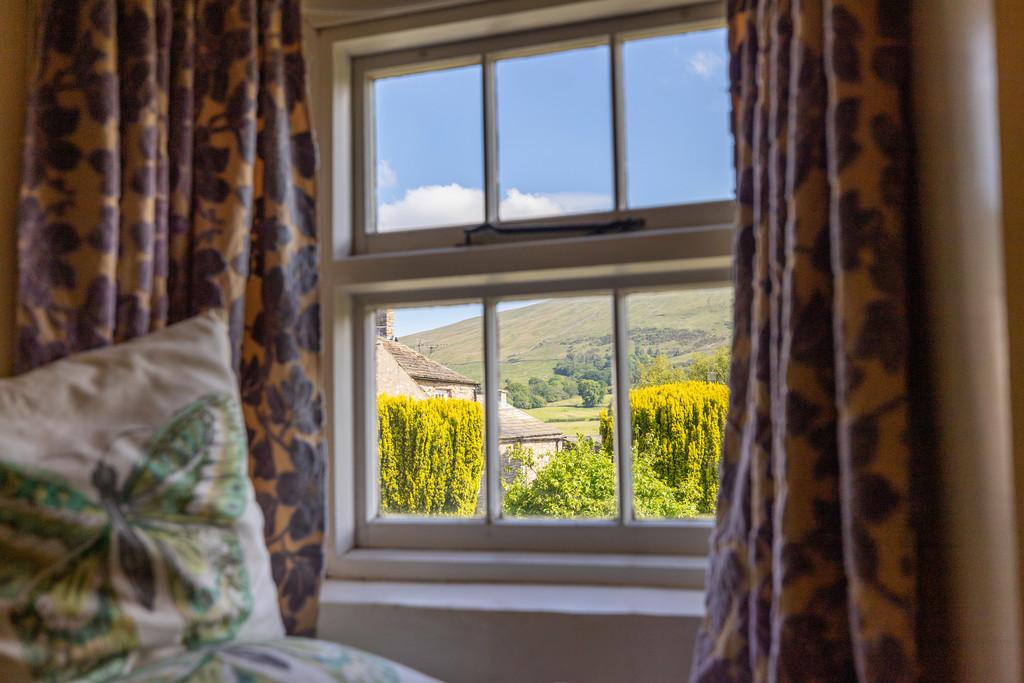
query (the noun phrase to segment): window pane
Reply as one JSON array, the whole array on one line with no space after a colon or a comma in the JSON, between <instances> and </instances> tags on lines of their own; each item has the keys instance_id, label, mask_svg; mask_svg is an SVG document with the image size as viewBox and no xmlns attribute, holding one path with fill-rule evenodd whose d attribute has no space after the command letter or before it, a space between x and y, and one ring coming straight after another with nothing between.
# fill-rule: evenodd
<instances>
[{"instance_id":1,"label":"window pane","mask_svg":"<svg viewBox=\"0 0 1024 683\"><path fill-rule=\"evenodd\" d=\"M482 223L484 215L483 166L482 68L476 65L374 80L376 211L376 230L387 231Z\"/></svg>"},{"instance_id":2,"label":"window pane","mask_svg":"<svg viewBox=\"0 0 1024 683\"><path fill-rule=\"evenodd\" d=\"M651 206L727 199L734 196L734 181L728 83L728 57L725 28L675 35L626 41L623 46L623 70L627 155L628 205L632 207Z\"/></svg>"},{"instance_id":3,"label":"window pane","mask_svg":"<svg viewBox=\"0 0 1024 683\"><path fill-rule=\"evenodd\" d=\"M469 517L482 515L485 511L484 462L484 419L482 375L482 305L478 304L390 308L376 311L375 378L377 394L379 506L381 514L408 514ZM460 343L464 335L469 343Z\"/></svg>"},{"instance_id":4,"label":"window pane","mask_svg":"<svg viewBox=\"0 0 1024 683\"><path fill-rule=\"evenodd\" d=\"M499 442L503 470L504 514L511 517L616 518L616 471L610 442L601 441L602 415L606 419L611 401L612 357L612 304L610 295L504 302L498 305L500 402L499 407Z\"/></svg>"},{"instance_id":5,"label":"window pane","mask_svg":"<svg viewBox=\"0 0 1024 683\"><path fill-rule=\"evenodd\" d=\"M505 220L609 210L613 207L612 143L609 52L607 45L497 61L496 68L498 155L500 195L499 216Z\"/></svg>"},{"instance_id":6,"label":"window pane","mask_svg":"<svg viewBox=\"0 0 1024 683\"><path fill-rule=\"evenodd\" d=\"M630 351L632 432L634 483L634 510L637 518L673 518L713 515L718 486L718 460L728 400L729 347L732 328L732 288L716 288L637 293L627 296L627 314Z\"/></svg>"}]
</instances>

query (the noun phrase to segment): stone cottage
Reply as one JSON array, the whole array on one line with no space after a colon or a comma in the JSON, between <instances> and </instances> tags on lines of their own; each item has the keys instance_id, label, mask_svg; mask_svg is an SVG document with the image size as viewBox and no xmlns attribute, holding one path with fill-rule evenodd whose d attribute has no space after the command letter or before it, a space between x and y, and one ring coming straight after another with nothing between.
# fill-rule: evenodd
<instances>
[{"instance_id":1,"label":"stone cottage","mask_svg":"<svg viewBox=\"0 0 1024 683\"><path fill-rule=\"evenodd\" d=\"M376 352L376 384L378 393L393 395L405 395L417 398L455 398L471 400L482 400L482 393L477 382L445 366L430 359L411 348L391 339L378 337Z\"/></svg>"},{"instance_id":2,"label":"stone cottage","mask_svg":"<svg viewBox=\"0 0 1024 683\"><path fill-rule=\"evenodd\" d=\"M378 312L377 317L376 366L376 387L379 394L403 395L424 399L434 397L463 399L484 402L484 393L477 382L433 360L394 339L392 332L393 319L384 317L384 312ZM548 456L562 448L568 437L558 429L537 419L508 403L506 391L499 391L499 444L503 456L509 447L519 444L532 450L540 466L546 461Z\"/></svg>"}]
</instances>

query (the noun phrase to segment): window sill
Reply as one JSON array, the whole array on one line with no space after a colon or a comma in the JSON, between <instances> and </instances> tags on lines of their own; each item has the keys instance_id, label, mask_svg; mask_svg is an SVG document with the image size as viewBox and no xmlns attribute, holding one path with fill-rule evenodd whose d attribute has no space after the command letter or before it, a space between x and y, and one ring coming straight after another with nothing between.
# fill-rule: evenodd
<instances>
[{"instance_id":1,"label":"window sill","mask_svg":"<svg viewBox=\"0 0 1024 683\"><path fill-rule=\"evenodd\" d=\"M702 591L685 589L564 585L396 582L327 580L322 586L320 604L327 609L345 606L382 606L415 609L479 612L517 612L580 615L605 615L698 618L704 615L704 596Z\"/></svg>"},{"instance_id":2,"label":"window sill","mask_svg":"<svg viewBox=\"0 0 1024 683\"><path fill-rule=\"evenodd\" d=\"M565 586L616 587L624 590L635 588L683 589L702 593L707 567L707 559L703 556L633 555L583 553L554 553L491 551L459 551L351 549L332 561L328 571L329 576L343 583L348 580L435 582L461 582L507 584L559 584Z\"/></svg>"}]
</instances>

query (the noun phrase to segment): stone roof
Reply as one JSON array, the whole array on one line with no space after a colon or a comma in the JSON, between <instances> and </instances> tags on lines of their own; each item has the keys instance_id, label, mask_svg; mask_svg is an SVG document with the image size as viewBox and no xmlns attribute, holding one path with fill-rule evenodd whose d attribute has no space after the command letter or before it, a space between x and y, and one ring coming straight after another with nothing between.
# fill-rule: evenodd
<instances>
[{"instance_id":1,"label":"stone roof","mask_svg":"<svg viewBox=\"0 0 1024 683\"><path fill-rule=\"evenodd\" d=\"M389 352L403 370L415 380L449 383L477 387L478 383L423 355L411 348L393 340L378 337L376 342ZM500 442L505 443L518 441L547 440L558 438L565 438L565 434L552 426L507 403L499 403Z\"/></svg>"},{"instance_id":2,"label":"stone roof","mask_svg":"<svg viewBox=\"0 0 1024 683\"><path fill-rule=\"evenodd\" d=\"M423 381L442 382L477 387L479 383L445 366L430 359L409 347L396 341L378 337L377 342L391 354L402 369L414 379Z\"/></svg>"},{"instance_id":3,"label":"stone roof","mask_svg":"<svg viewBox=\"0 0 1024 683\"><path fill-rule=\"evenodd\" d=\"M524 440L545 440L566 436L562 432L551 425L543 422L523 411L507 403L501 403L499 407L500 441L504 442Z\"/></svg>"}]
</instances>

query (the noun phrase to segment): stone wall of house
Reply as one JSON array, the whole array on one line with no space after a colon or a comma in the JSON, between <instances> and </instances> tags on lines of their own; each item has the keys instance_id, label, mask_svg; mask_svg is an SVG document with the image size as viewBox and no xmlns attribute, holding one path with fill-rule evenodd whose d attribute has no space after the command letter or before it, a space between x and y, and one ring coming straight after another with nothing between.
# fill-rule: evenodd
<instances>
[{"instance_id":1,"label":"stone wall of house","mask_svg":"<svg viewBox=\"0 0 1024 683\"><path fill-rule=\"evenodd\" d=\"M534 469L526 471L526 482L532 482L536 477L536 472L548 464L552 455L562 449L565 442L564 436L550 439L505 441L500 441L499 452L505 478L507 483L511 481L519 469L519 463L509 462L508 452L518 443L532 451L534 458Z\"/></svg>"},{"instance_id":2,"label":"stone wall of house","mask_svg":"<svg viewBox=\"0 0 1024 683\"><path fill-rule=\"evenodd\" d=\"M477 400L478 394L474 386L469 386L462 384L455 384L443 382L436 382L422 379L416 381L426 396L435 396L437 391L443 392L446 397L469 400Z\"/></svg>"},{"instance_id":3,"label":"stone wall of house","mask_svg":"<svg viewBox=\"0 0 1024 683\"><path fill-rule=\"evenodd\" d=\"M416 381L414 381L395 359L382 345L378 344L376 348L376 389L378 394L399 395L405 395L420 399L427 398L427 395Z\"/></svg>"},{"instance_id":4,"label":"stone wall of house","mask_svg":"<svg viewBox=\"0 0 1024 683\"><path fill-rule=\"evenodd\" d=\"M429 398L436 395L438 390L448 397L469 400L478 400L478 393L474 386L414 379L400 365L391 353L379 344L376 349L376 387L378 394L397 395L404 395L419 399Z\"/></svg>"},{"instance_id":5,"label":"stone wall of house","mask_svg":"<svg viewBox=\"0 0 1024 683\"><path fill-rule=\"evenodd\" d=\"M547 457L560 450L564 441L564 436L555 438L534 440L519 440L523 447L528 448L533 451L534 455L547 461ZM502 449L512 446L512 443L501 442Z\"/></svg>"}]
</instances>

